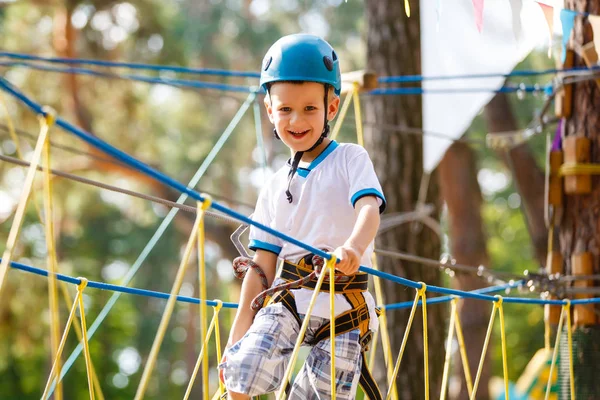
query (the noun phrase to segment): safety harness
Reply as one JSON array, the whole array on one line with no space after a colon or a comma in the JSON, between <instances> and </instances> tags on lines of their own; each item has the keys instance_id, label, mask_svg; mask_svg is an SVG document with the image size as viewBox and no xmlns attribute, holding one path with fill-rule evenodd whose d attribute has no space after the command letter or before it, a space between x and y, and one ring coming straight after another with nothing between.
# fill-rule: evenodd
<instances>
[{"instance_id":1,"label":"safety harness","mask_svg":"<svg viewBox=\"0 0 600 400\"><path fill-rule=\"evenodd\" d=\"M356 329L360 330L360 338L362 365L359 383L368 398L372 400L381 400L382 396L367 366L365 355L372 337L372 333L369 329L370 315L363 293L367 291L368 279L368 274L360 272L350 276L338 274L334 277L335 293L342 294L352 307L349 311L344 312L335 318L335 332L336 336L343 334ZM271 303L282 303L294 317L299 325L303 324L298 313L292 289L305 288L314 290L319 274L323 267L324 261L322 257L309 254L301 259L296 264L285 260L280 277L287 282L268 289L265 284L267 279L262 280L264 290L252 301L252 307L255 311ZM245 257L239 257L234 260L234 272L237 278L242 278L249 268L254 268L262 278L264 274L258 265ZM327 320L317 331L313 339L308 344L312 346L330 337L331 321ZM329 292L329 275L319 291ZM287 385L285 389L289 391L289 383ZM378 316L381 310L376 309Z\"/></svg>"}]
</instances>

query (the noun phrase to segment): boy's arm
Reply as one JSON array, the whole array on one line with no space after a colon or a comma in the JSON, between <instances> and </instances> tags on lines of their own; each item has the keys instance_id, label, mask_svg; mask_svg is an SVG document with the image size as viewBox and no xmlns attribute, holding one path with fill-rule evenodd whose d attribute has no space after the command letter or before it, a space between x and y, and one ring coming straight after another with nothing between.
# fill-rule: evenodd
<instances>
[{"instance_id":1,"label":"boy's arm","mask_svg":"<svg viewBox=\"0 0 600 400\"><path fill-rule=\"evenodd\" d=\"M342 246L337 248L334 253L340 260L336 267L336 269L347 275L355 274L359 268L362 256L375 237L380 224L379 207L377 198L373 196L366 196L359 199L355 204L355 211L357 218L351 235Z\"/></svg>"},{"instance_id":2,"label":"boy's arm","mask_svg":"<svg viewBox=\"0 0 600 400\"><path fill-rule=\"evenodd\" d=\"M243 281L241 291L239 306L231 329L227 347L229 347L242 338L252 324L256 312L251 309L251 302L263 289L262 283L258 274L254 269L249 269ZM276 270L277 258L276 254L263 250L258 249L253 257L253 261L260 266L266 276L270 287L274 279Z\"/></svg>"}]
</instances>

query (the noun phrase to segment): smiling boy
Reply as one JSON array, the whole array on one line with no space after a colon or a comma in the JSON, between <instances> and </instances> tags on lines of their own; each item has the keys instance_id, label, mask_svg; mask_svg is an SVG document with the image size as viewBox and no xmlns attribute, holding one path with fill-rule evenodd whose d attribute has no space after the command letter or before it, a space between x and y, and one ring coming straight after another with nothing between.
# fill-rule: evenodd
<instances>
[{"instance_id":1,"label":"smiling boy","mask_svg":"<svg viewBox=\"0 0 600 400\"><path fill-rule=\"evenodd\" d=\"M372 333L378 326L374 300L367 290L367 275L358 271L360 265L370 266L373 243L379 224L379 214L385 209L385 199L368 155L362 147L352 144L340 144L328 138L329 122L338 114L341 78L337 54L327 42L313 35L297 34L283 37L270 48L264 59L261 74L261 85L266 89L265 106L276 135L290 150L291 157L287 164L275 173L260 193L253 219L310 245L334 253L339 261L335 269L343 276L335 294L336 336L335 346L336 394L337 399L354 399L359 381L370 399L379 399L380 395L364 364L364 351ZM230 399L242 399L279 390L290 357L315 286L314 279L299 288L277 292L258 313L251 309L252 300L265 288L256 269L250 269L243 281L239 307L233 324L224 358L220 368ZM330 315L329 284L324 284L317 298L303 343L312 347L307 359L291 386L286 387L289 399L331 399L330 367L331 359L329 335ZM253 227L250 232L250 248L255 251L252 262L263 271L269 286L293 281L308 275L319 260L301 248ZM285 260L281 275L275 278L277 258Z\"/></svg>"}]
</instances>

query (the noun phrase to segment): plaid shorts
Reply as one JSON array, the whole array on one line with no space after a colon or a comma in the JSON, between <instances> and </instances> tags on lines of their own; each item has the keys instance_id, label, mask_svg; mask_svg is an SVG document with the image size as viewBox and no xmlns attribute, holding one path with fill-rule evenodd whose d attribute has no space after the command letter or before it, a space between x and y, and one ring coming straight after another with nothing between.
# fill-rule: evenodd
<instances>
[{"instance_id":1,"label":"plaid shorts","mask_svg":"<svg viewBox=\"0 0 600 400\"><path fill-rule=\"evenodd\" d=\"M246 394L252 396L274 392L280 388L286 368L290 359L300 328L295 318L281 303L274 303L262 309L258 312L252 325L244 337L227 350L226 361L218 366L223 369L226 388L233 392ZM330 340L326 339L313 346L305 362L293 383L287 399L331 399L330 367L331 363ZM336 397L340 399L354 399L360 375L361 361L360 331L356 329L337 336L335 341ZM316 332L327 319L311 316L304 343L310 342Z\"/></svg>"}]
</instances>

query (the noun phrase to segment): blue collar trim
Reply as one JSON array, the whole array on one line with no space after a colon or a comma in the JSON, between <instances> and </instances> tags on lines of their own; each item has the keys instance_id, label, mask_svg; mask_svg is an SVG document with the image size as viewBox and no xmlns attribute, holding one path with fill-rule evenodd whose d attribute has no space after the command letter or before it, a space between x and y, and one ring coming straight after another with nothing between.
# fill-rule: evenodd
<instances>
[{"instance_id":1,"label":"blue collar trim","mask_svg":"<svg viewBox=\"0 0 600 400\"><path fill-rule=\"evenodd\" d=\"M335 140L332 140L326 148L320 153L318 157L313 160L309 165L308 168L298 168L297 173L300 177L306 178L311 171L324 161L326 157L334 151L339 145Z\"/></svg>"}]
</instances>

